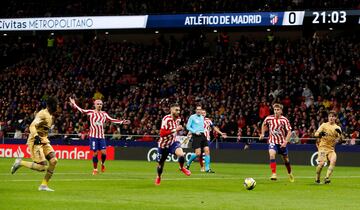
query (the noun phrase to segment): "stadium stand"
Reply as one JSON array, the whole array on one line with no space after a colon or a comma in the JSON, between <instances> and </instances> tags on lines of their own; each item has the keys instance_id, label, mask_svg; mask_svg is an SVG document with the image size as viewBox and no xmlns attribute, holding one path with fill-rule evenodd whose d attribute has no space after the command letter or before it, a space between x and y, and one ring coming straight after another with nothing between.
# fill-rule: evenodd
<instances>
[{"instance_id":1,"label":"stadium stand","mask_svg":"<svg viewBox=\"0 0 360 210\"><path fill-rule=\"evenodd\" d=\"M288 117L299 137L299 143L307 143L305 137L311 137L318 126L326 120L326 111L334 109L339 113L339 122L348 138L358 138L360 127L360 80L359 37L355 35L338 37L327 35L293 40L277 38L259 40L222 34L215 40L210 40L203 34L194 33L181 38L160 36L149 45L129 42L114 42L110 40L93 40L88 43L82 43L75 39L68 39L60 45L48 46L39 44L40 40L13 40L1 43L2 60L8 60L11 65L1 69L0 88L0 117L2 132L26 131L35 111L44 105L38 101L43 101L50 95L54 95L61 101L53 133L76 134L85 139L89 126L86 117L71 109L68 103L69 96L76 96L80 107L91 108L93 99L104 99L104 108L111 116L132 120L132 125L117 128L107 123L106 130L114 139L119 138L119 134L135 134L148 136L158 134L161 118L166 112L166 103L160 103L164 98L181 103L183 122L193 111L196 103L202 103L215 124L231 136L258 136L261 123L265 116L271 112L271 102L282 102L285 107L284 114ZM224 41L223 36L229 36L231 43Z\"/></svg>"}]
</instances>

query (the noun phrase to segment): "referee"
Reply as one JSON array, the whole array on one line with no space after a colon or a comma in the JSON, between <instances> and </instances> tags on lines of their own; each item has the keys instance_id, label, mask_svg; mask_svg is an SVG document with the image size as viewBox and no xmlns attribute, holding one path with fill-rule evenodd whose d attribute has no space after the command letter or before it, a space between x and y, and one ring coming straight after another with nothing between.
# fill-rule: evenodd
<instances>
[{"instance_id":1,"label":"referee","mask_svg":"<svg viewBox=\"0 0 360 210\"><path fill-rule=\"evenodd\" d=\"M194 160L201 155L201 151L202 147L205 153L205 165L210 164L210 158L209 151L208 142L204 134L205 130L204 121L204 117L202 114L202 108L199 104L196 107L196 113L190 116L187 123L186 127L192 134L192 147L195 151L195 155L193 152L188 162L189 163L190 163ZM209 169L205 172L211 173L215 173L210 169ZM187 164L187 167L190 167L190 164Z\"/></svg>"}]
</instances>

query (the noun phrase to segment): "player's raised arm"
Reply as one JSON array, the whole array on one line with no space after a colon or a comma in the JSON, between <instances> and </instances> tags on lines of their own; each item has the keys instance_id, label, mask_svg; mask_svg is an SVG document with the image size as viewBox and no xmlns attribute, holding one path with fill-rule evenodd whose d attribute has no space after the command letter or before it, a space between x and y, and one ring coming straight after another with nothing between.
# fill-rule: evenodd
<instances>
[{"instance_id":1,"label":"player's raised arm","mask_svg":"<svg viewBox=\"0 0 360 210\"><path fill-rule=\"evenodd\" d=\"M105 116L107 121L111 121L112 123L119 124L130 124L130 121L128 120L123 120L115 119L111 117L106 113L105 112Z\"/></svg>"},{"instance_id":2,"label":"player's raised arm","mask_svg":"<svg viewBox=\"0 0 360 210\"><path fill-rule=\"evenodd\" d=\"M93 112L93 110L86 110L79 107L76 103L74 99L70 97L69 100L70 100L70 104L82 113L88 114Z\"/></svg>"}]
</instances>

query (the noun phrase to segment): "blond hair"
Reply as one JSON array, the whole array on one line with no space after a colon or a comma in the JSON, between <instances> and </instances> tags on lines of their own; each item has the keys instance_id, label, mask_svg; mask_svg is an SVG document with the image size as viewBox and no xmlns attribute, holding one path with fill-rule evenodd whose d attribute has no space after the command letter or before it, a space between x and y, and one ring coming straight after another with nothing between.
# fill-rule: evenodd
<instances>
[{"instance_id":1,"label":"blond hair","mask_svg":"<svg viewBox=\"0 0 360 210\"><path fill-rule=\"evenodd\" d=\"M283 109L283 105L279 103L275 103L271 106L274 108L278 108Z\"/></svg>"}]
</instances>

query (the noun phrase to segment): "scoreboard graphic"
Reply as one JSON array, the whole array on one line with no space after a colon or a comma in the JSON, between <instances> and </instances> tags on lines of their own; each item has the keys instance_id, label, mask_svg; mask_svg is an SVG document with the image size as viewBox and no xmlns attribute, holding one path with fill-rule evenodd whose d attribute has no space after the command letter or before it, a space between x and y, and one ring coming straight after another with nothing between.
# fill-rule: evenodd
<instances>
[{"instance_id":1,"label":"scoreboard graphic","mask_svg":"<svg viewBox=\"0 0 360 210\"><path fill-rule=\"evenodd\" d=\"M228 13L187 14L157 15L121 16L93 16L71 17L50 17L28 18L16 18L0 19L0 31L20 31L75 30L113 29L144 29L189 28L214 28L237 27L282 27L312 25L322 25L327 26L340 25L360 25L360 10L334 10L330 11L295 11L273 12Z\"/></svg>"}]
</instances>

